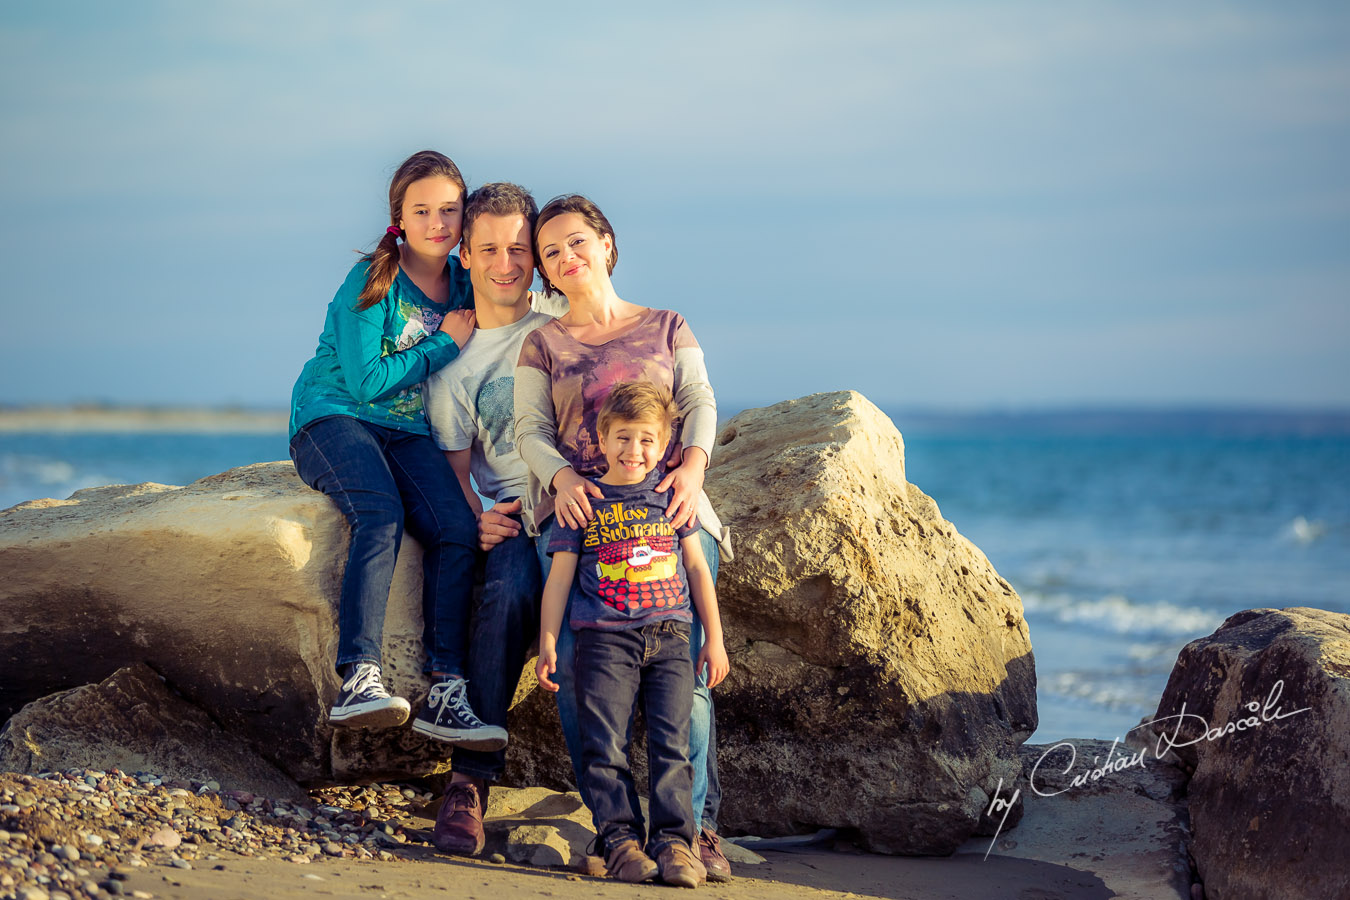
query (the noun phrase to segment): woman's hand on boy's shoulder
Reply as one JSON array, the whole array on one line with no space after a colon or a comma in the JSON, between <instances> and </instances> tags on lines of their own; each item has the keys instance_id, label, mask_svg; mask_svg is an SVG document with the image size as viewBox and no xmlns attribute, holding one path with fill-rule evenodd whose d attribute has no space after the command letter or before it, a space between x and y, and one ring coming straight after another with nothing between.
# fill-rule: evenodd
<instances>
[{"instance_id":1,"label":"woman's hand on boy's shoulder","mask_svg":"<svg viewBox=\"0 0 1350 900\"><path fill-rule=\"evenodd\" d=\"M671 489L671 496L665 514L676 530L686 527L696 514L699 498L703 488L707 457L700 448L690 448L694 453L686 452L682 465L669 470L665 477L654 488L659 493Z\"/></svg>"},{"instance_id":2,"label":"woman's hand on boy's shoulder","mask_svg":"<svg viewBox=\"0 0 1350 900\"><path fill-rule=\"evenodd\" d=\"M569 466L565 466L556 473L551 484L555 492L555 515L562 524L571 529L582 530L593 516L593 511L590 501L590 496L601 500L604 495L600 488L592 481L579 475Z\"/></svg>"}]
</instances>

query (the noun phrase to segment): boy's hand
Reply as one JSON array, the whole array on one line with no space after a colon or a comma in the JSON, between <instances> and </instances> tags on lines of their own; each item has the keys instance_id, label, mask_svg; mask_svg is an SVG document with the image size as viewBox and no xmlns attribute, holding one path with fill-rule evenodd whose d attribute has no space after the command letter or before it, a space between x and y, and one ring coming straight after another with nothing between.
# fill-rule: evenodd
<instances>
[{"instance_id":1,"label":"boy's hand","mask_svg":"<svg viewBox=\"0 0 1350 900\"><path fill-rule=\"evenodd\" d=\"M483 511L478 520L479 542L482 551L489 551L495 546L519 534L521 526L509 515L521 513L523 503L519 499L504 503L496 503L491 509Z\"/></svg>"},{"instance_id":2,"label":"boy's hand","mask_svg":"<svg viewBox=\"0 0 1350 900\"><path fill-rule=\"evenodd\" d=\"M703 671L704 666L708 665L707 682L709 688L715 687L729 674L729 660L722 641L718 641L705 643L699 654L696 667L696 673Z\"/></svg>"},{"instance_id":3,"label":"boy's hand","mask_svg":"<svg viewBox=\"0 0 1350 900\"><path fill-rule=\"evenodd\" d=\"M536 666L536 676L539 684L547 690L555 693L559 691L559 686L547 676L556 673L556 651L552 649L541 649Z\"/></svg>"}]
</instances>

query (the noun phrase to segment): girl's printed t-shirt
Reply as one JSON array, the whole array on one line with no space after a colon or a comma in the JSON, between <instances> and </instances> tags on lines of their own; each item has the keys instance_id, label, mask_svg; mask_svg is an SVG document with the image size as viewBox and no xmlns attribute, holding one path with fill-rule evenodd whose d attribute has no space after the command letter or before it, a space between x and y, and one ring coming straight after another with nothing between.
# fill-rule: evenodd
<instances>
[{"instance_id":1,"label":"girl's printed t-shirt","mask_svg":"<svg viewBox=\"0 0 1350 900\"><path fill-rule=\"evenodd\" d=\"M701 528L696 519L677 531L665 514L671 491L655 492L660 474L654 470L640 485L614 485L596 482L605 498L591 500L594 516L584 529L571 529L556 520L547 550L550 554L563 551L577 553L581 593L574 595L569 622L572 628L614 631L634 629L665 618L692 622L690 596L679 541Z\"/></svg>"}]
</instances>

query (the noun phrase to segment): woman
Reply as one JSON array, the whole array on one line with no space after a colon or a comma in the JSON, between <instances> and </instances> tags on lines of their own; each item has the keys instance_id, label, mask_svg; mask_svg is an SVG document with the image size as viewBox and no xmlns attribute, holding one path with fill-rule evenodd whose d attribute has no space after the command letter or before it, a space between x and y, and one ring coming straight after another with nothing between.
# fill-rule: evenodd
<instances>
[{"instance_id":1,"label":"woman","mask_svg":"<svg viewBox=\"0 0 1350 900\"><path fill-rule=\"evenodd\" d=\"M584 196L570 195L551 200L540 213L533 230L536 260L546 293L562 292L568 299L569 312L532 333L524 343L515 378L516 444L533 474L534 528L545 533L555 516L569 527L581 528L591 515L590 498L601 495L589 479L604 472L604 457L599 447L596 418L603 399L615 384L650 380L671 392L681 414L665 462L667 473L656 490L673 490L667 515L679 529L697 513L704 552L715 579L720 551L730 552L725 531L701 490L716 431L716 407L699 346L683 318L673 311L650 309L619 298L610 278L618 256L614 230L599 208ZM726 880L730 869L719 849L715 822L719 796L711 744L712 708L705 673L699 672L691 724L690 757L694 767L693 805L700 828L700 850L711 879ZM559 711L569 752L580 783L580 745L571 675L571 630L563 627L558 644ZM702 630L696 618L690 650L695 659L702 642Z\"/></svg>"},{"instance_id":2,"label":"woman","mask_svg":"<svg viewBox=\"0 0 1350 900\"><path fill-rule=\"evenodd\" d=\"M465 183L455 163L440 153L425 150L408 158L397 170L389 187L390 223L375 250L354 265L329 307L316 355L305 365L292 393L290 453L302 480L334 501L351 526L351 541L338 604L339 638L336 665L343 682L329 717L334 726L393 727L407 720L411 706L385 689L380 673L383 620L404 524L424 548L423 595L425 667L433 686L412 727L422 734L468 747L494 751L506 744L505 730L478 721L467 701L464 678L476 538L475 518L445 457L432 439L422 400L421 382L456 357L475 327L470 285L461 267L446 263L460 236Z\"/></svg>"}]
</instances>

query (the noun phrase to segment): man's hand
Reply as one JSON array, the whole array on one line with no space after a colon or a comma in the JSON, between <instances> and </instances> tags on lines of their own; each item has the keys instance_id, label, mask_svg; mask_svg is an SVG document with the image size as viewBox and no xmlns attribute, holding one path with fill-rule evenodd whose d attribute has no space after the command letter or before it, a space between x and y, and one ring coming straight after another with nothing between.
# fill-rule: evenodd
<instances>
[{"instance_id":1,"label":"man's hand","mask_svg":"<svg viewBox=\"0 0 1350 900\"><path fill-rule=\"evenodd\" d=\"M508 502L498 502L491 508L482 512L478 520L480 548L484 551L489 551L495 546L520 533L520 524L510 515L521 513L523 503L518 499Z\"/></svg>"}]
</instances>

